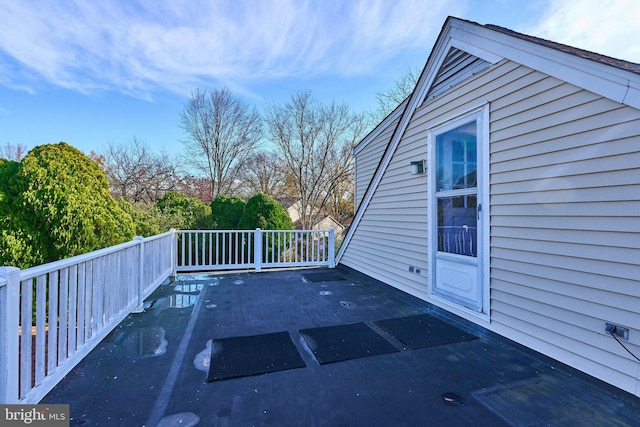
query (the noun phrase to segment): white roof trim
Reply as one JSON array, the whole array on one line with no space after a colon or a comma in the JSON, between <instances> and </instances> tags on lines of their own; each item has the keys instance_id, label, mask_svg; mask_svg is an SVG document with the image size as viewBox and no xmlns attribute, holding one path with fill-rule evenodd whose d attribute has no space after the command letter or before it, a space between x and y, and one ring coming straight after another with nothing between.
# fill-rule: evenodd
<instances>
[{"instance_id":1,"label":"white roof trim","mask_svg":"<svg viewBox=\"0 0 640 427\"><path fill-rule=\"evenodd\" d=\"M467 26L463 29L469 43L482 49L498 52L505 58L552 76L617 102L631 106L635 108L640 108L638 87L640 89L640 75L620 68L553 48L491 29L483 26L470 23L461 22Z\"/></svg>"},{"instance_id":2,"label":"white roof trim","mask_svg":"<svg viewBox=\"0 0 640 427\"><path fill-rule=\"evenodd\" d=\"M401 109L402 115L376 172L360 204L353 221L336 257L336 264L340 261L389 164L416 109L423 101L434 80L436 75L450 48L454 47L492 63L505 58L539 71L623 104L640 109L640 75L613 66L565 52L467 21L449 17L445 23L413 93L408 99L406 108ZM376 135L386 127L381 124L375 129L381 128Z\"/></svg>"}]
</instances>

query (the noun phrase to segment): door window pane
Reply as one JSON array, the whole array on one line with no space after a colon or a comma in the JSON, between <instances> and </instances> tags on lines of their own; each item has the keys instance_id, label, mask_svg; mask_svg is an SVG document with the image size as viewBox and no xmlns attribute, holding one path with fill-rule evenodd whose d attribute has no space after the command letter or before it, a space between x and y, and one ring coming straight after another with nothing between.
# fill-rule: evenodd
<instances>
[{"instance_id":1,"label":"door window pane","mask_svg":"<svg viewBox=\"0 0 640 427\"><path fill-rule=\"evenodd\" d=\"M476 195L465 195L454 197L443 197L437 199L438 219L438 251L449 253L477 257L477 199Z\"/></svg>"},{"instance_id":2,"label":"door window pane","mask_svg":"<svg viewBox=\"0 0 640 427\"><path fill-rule=\"evenodd\" d=\"M472 188L477 186L477 171L476 136L477 126L475 121L469 123L439 135L436 138L436 191L445 191L461 189Z\"/></svg>"}]
</instances>

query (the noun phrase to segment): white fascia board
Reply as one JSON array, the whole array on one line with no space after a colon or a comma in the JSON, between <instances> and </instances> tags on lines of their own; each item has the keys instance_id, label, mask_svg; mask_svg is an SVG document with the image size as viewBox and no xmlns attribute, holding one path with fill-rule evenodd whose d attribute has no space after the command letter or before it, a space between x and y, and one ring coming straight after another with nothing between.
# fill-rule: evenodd
<instances>
[{"instance_id":1,"label":"white fascia board","mask_svg":"<svg viewBox=\"0 0 640 427\"><path fill-rule=\"evenodd\" d=\"M467 24L465 27L455 32L456 36L470 45L489 52L498 52L505 58L587 90L622 104L626 104L635 108L640 108L640 96L637 92L640 87L640 76L632 72L556 49L481 26ZM466 38L461 32L469 32Z\"/></svg>"},{"instance_id":2,"label":"white fascia board","mask_svg":"<svg viewBox=\"0 0 640 427\"><path fill-rule=\"evenodd\" d=\"M407 103L406 107L402 109L402 114L399 122L392 136L388 146L367 190L362 199L355 216L335 259L336 264L339 263L344 253L349 245L350 241L380 182L392 158L414 112L417 106L421 104L425 97L428 89L431 85L448 51L449 32L454 19L449 19L437 40L417 83L413 93L406 101Z\"/></svg>"},{"instance_id":3,"label":"white fascia board","mask_svg":"<svg viewBox=\"0 0 640 427\"><path fill-rule=\"evenodd\" d=\"M463 28L457 27L453 27L451 31L450 38L448 42L448 46L445 50L445 54L448 52L450 47L456 48L493 64L498 62L503 59L503 56L485 49L482 46L475 43L469 32ZM470 23L465 25L471 25Z\"/></svg>"},{"instance_id":4,"label":"white fascia board","mask_svg":"<svg viewBox=\"0 0 640 427\"><path fill-rule=\"evenodd\" d=\"M633 106L640 109L640 79L637 80L633 80L629 82L628 91L624 98L623 103L627 105Z\"/></svg>"},{"instance_id":5,"label":"white fascia board","mask_svg":"<svg viewBox=\"0 0 640 427\"><path fill-rule=\"evenodd\" d=\"M379 166L367 190L362 199L355 216L335 259L337 265L346 250L355 231L382 178L417 107L421 105L439 70L451 46L451 35L452 27L460 25L472 25L454 18L448 18L434 46L411 96L406 100L407 104L402 110L401 118L393 134Z\"/></svg>"}]
</instances>

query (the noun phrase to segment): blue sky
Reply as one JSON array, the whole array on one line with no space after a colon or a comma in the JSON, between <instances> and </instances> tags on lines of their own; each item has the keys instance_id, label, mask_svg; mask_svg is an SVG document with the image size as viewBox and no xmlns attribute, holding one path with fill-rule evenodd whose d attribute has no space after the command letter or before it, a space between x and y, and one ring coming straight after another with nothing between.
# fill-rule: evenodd
<instances>
[{"instance_id":1,"label":"blue sky","mask_svg":"<svg viewBox=\"0 0 640 427\"><path fill-rule=\"evenodd\" d=\"M136 137L155 149L179 155L185 135L178 125L179 115L191 92L196 88L211 89L226 86L248 103L261 108L267 103L282 103L298 90L307 89L323 101L344 101L358 112L376 108L376 93L387 89L409 68L422 67L448 14L483 24L493 24L635 62L640 62L640 2L636 0L288 0L174 0L165 2L153 0L88 1L84 0L3 0L0 4L0 144L24 144L30 149L37 145L65 141L87 153L91 151L102 152L109 142L125 143Z\"/></svg>"}]
</instances>

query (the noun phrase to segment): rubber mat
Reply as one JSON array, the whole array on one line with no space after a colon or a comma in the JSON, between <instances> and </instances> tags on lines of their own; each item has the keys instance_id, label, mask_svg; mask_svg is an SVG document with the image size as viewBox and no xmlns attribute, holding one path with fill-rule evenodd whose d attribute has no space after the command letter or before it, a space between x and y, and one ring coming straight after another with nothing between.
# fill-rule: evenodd
<instances>
[{"instance_id":1,"label":"rubber mat","mask_svg":"<svg viewBox=\"0 0 640 427\"><path fill-rule=\"evenodd\" d=\"M396 352L400 351L381 336L375 332L364 323L356 323L334 326L306 329L300 330L300 333L307 343L320 364L325 364L365 357Z\"/></svg>"},{"instance_id":2,"label":"rubber mat","mask_svg":"<svg viewBox=\"0 0 640 427\"><path fill-rule=\"evenodd\" d=\"M235 337L213 340L211 360L207 381L213 381L250 376L298 368L307 367L291 339L287 331L260 335Z\"/></svg>"},{"instance_id":3,"label":"rubber mat","mask_svg":"<svg viewBox=\"0 0 640 427\"><path fill-rule=\"evenodd\" d=\"M427 314L384 320L373 322L378 326L411 349L423 348L469 340L477 338L477 337L460 329L449 323Z\"/></svg>"},{"instance_id":4,"label":"rubber mat","mask_svg":"<svg viewBox=\"0 0 640 427\"><path fill-rule=\"evenodd\" d=\"M327 272L307 273L302 275L307 281L312 282L319 282L338 281L346 280L340 273L332 271Z\"/></svg>"}]
</instances>

